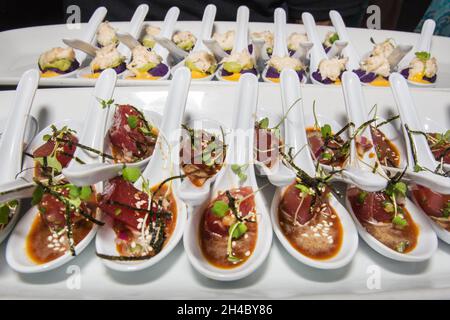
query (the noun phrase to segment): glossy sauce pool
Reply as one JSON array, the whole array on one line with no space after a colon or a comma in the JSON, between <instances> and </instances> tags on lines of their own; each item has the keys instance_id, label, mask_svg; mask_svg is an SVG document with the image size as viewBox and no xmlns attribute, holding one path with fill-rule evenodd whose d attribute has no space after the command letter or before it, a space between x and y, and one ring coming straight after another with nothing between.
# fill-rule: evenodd
<instances>
[{"instance_id":1,"label":"glossy sauce pool","mask_svg":"<svg viewBox=\"0 0 450 320\"><path fill-rule=\"evenodd\" d=\"M68 245L61 245L62 251L49 247L50 241L47 239L52 236L52 232L38 213L33 222L29 232L26 238L26 251L29 258L36 264L43 264L54 260L60 257L66 253L68 249ZM93 226L92 222L82 219L73 224L73 237L75 246L84 239L91 230Z\"/></svg>"},{"instance_id":2,"label":"glossy sauce pool","mask_svg":"<svg viewBox=\"0 0 450 320\"><path fill-rule=\"evenodd\" d=\"M286 190L280 203L278 211L278 218L280 227L284 235L294 248L303 255L316 260L324 260L332 258L338 253L342 246L343 236L343 229L339 218L333 208L326 203L319 203L314 206L312 218L303 224L297 223L294 224L292 219L283 211L286 209L285 204L287 193L299 194L299 190L292 184ZM301 199L298 199L298 206L306 207L306 204L300 204ZM292 208L296 206L289 206Z\"/></svg>"}]
</instances>

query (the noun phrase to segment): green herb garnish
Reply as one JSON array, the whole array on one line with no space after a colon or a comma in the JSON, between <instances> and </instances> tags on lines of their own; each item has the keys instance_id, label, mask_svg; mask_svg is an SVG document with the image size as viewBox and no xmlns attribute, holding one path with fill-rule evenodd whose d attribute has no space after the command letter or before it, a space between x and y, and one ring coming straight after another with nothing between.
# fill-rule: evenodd
<instances>
[{"instance_id":1,"label":"green herb garnish","mask_svg":"<svg viewBox=\"0 0 450 320\"><path fill-rule=\"evenodd\" d=\"M125 166L122 171L122 176L125 180L133 183L137 181L141 175L141 171L140 168L136 167L131 167Z\"/></svg>"}]
</instances>

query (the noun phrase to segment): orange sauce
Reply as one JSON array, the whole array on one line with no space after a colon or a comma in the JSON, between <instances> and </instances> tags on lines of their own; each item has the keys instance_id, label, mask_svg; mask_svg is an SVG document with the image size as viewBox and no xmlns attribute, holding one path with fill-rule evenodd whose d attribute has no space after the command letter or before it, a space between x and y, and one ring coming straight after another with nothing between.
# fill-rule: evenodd
<instances>
[{"instance_id":1,"label":"orange sauce","mask_svg":"<svg viewBox=\"0 0 450 320\"><path fill-rule=\"evenodd\" d=\"M67 244L61 245L62 251L47 247L51 243L48 239L52 234L51 230L42 219L39 213L35 218L26 239L26 251L29 258L36 264L43 264L54 260L65 254L69 249ZM74 244L76 245L84 239L91 230L93 226L91 222L85 219L81 219L73 225L73 234ZM68 237L64 234L66 238Z\"/></svg>"},{"instance_id":2,"label":"orange sauce","mask_svg":"<svg viewBox=\"0 0 450 320\"><path fill-rule=\"evenodd\" d=\"M341 250L343 239L343 229L339 217L331 206L327 203L320 201L312 208L314 216L305 224L295 223L289 219L287 215L283 212L283 205L285 193L278 209L278 222L283 233L286 238L292 246L294 248L303 255L315 260L325 260L333 258ZM292 185L288 188L295 188L295 185ZM299 197L299 206L301 201ZM326 207L322 207L325 203Z\"/></svg>"}]
</instances>

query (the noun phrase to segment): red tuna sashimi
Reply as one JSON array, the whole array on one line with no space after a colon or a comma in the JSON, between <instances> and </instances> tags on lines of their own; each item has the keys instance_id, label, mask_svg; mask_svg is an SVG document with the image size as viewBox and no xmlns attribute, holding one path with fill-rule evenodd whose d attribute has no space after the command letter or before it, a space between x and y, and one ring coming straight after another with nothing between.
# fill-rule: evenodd
<instances>
[{"instance_id":1,"label":"red tuna sashimi","mask_svg":"<svg viewBox=\"0 0 450 320\"><path fill-rule=\"evenodd\" d=\"M205 231L217 234L224 236L227 236L230 225L224 222L224 218L227 217L234 215L231 211L223 218L219 217L212 212L212 207L215 201L219 201L220 200L228 203L228 198L224 192L211 202L210 206L206 209L204 219L204 225ZM255 205L254 196L249 194L253 192L251 187L242 187L244 188L230 190L231 196L237 200L237 199L248 197L244 201L240 202L239 207L239 211L243 217L245 216L255 209Z\"/></svg>"}]
</instances>

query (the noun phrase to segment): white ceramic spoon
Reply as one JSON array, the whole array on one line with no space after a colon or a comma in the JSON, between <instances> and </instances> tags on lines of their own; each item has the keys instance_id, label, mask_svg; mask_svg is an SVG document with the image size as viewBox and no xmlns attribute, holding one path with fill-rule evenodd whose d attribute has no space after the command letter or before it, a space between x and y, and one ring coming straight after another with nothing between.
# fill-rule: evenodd
<instances>
[{"instance_id":1,"label":"white ceramic spoon","mask_svg":"<svg viewBox=\"0 0 450 320\"><path fill-rule=\"evenodd\" d=\"M361 59L359 54L355 48L349 36L344 22L339 12L335 10L331 10L329 13L330 18L335 29L338 34L340 40L347 42L346 46L342 52L344 56L349 57L346 65L347 70L351 71L359 69L359 63Z\"/></svg>"},{"instance_id":2,"label":"white ceramic spoon","mask_svg":"<svg viewBox=\"0 0 450 320\"><path fill-rule=\"evenodd\" d=\"M302 12L302 20L305 27L308 38L313 44L313 46L310 51L310 57L309 68L311 83L324 86L328 85L316 80L312 75L314 72L318 71L320 62L325 59L329 59L324 49L317 33L317 29L316 22L313 16L308 12ZM341 46L345 46L345 42L340 42Z\"/></svg>"},{"instance_id":3,"label":"white ceramic spoon","mask_svg":"<svg viewBox=\"0 0 450 320\"><path fill-rule=\"evenodd\" d=\"M101 73L99 80L96 83L93 95L89 103L89 108L84 123L84 127L79 137L79 143L83 145L88 146L96 150L103 150L104 139L106 128L106 124L109 111L109 107L103 107L101 102L110 100L112 98L117 78L116 72L110 68ZM75 161L71 161L67 167L62 170L62 174L72 183L80 185L91 185L92 183L87 183L77 178L79 173L86 170L85 165ZM74 157L80 159L86 164L93 163L98 164L102 162L101 157L97 154L78 147L75 152Z\"/></svg>"},{"instance_id":4,"label":"white ceramic spoon","mask_svg":"<svg viewBox=\"0 0 450 320\"><path fill-rule=\"evenodd\" d=\"M199 229L204 210L211 200L217 197L218 193L232 189L247 186L251 187L254 192L258 190L253 165L253 135L257 97L258 79L252 74L245 74L240 77L235 104L232 126L233 128L232 137L229 145L225 163L218 175L212 191L211 198L206 201L191 214L183 237L184 247L191 263L197 271L209 278L221 281L231 281L243 278L251 274L263 263L270 251L272 239L272 230L268 211L260 192L255 193L255 204L258 217L258 235L254 250L250 257L243 263L235 268L227 269L218 268L208 262L203 255L199 243ZM241 181L231 168L232 164L243 165L248 165L244 171L247 176L246 181Z\"/></svg>"},{"instance_id":5,"label":"white ceramic spoon","mask_svg":"<svg viewBox=\"0 0 450 320\"><path fill-rule=\"evenodd\" d=\"M277 190L271 204L271 217L274 230L278 238L287 251L296 259L300 262L315 268L324 269L335 269L340 268L348 264L353 258L358 246L358 237L356 229L351 218L346 210L335 197L332 193L329 202L341 222L343 235L342 244L336 255L328 259L323 260L311 258L302 254L294 248L284 234L279 224L279 206L283 195L289 186L277 188ZM308 142L304 122L303 110L299 108L294 108L289 113L285 122L286 130L286 146L294 148L294 154L297 154L293 160L295 164L312 177L316 176L315 166L308 146ZM286 109L301 97L301 91L296 73L292 70L283 70L281 74L281 85L283 108Z\"/></svg>"},{"instance_id":6,"label":"white ceramic spoon","mask_svg":"<svg viewBox=\"0 0 450 320\"><path fill-rule=\"evenodd\" d=\"M8 118L4 132L0 141L0 153L3 158L0 170L0 183L3 183L15 180L17 175L21 169L24 145L24 140L30 111L38 84L39 80L39 72L33 69L25 72L22 76L17 87L13 104L9 111ZM17 222L20 215L20 201L14 209L12 217L8 217L9 221L0 231L0 244L7 237Z\"/></svg>"},{"instance_id":7,"label":"white ceramic spoon","mask_svg":"<svg viewBox=\"0 0 450 320\"><path fill-rule=\"evenodd\" d=\"M137 7L128 25L127 33L129 33L132 37L136 38L138 37L149 8L147 4L142 4ZM99 49L92 45L91 45L89 49L88 45L90 42L82 40L72 39L73 40L66 39L62 40L68 45L83 51L92 57L95 57L95 52ZM123 43L119 43L117 49L121 55L125 57L125 60L129 60L131 56L131 52L129 48ZM89 66L79 69L76 74L78 78L82 78L87 75L91 74L91 70Z\"/></svg>"},{"instance_id":8,"label":"white ceramic spoon","mask_svg":"<svg viewBox=\"0 0 450 320\"><path fill-rule=\"evenodd\" d=\"M143 24L148 12L149 8L148 4L140 4L136 9L128 25L127 32L129 34L134 38L138 38ZM118 51L123 55L129 60L131 56L131 52L129 48L123 43L119 43L118 47Z\"/></svg>"},{"instance_id":9,"label":"white ceramic spoon","mask_svg":"<svg viewBox=\"0 0 450 320\"><path fill-rule=\"evenodd\" d=\"M171 7L166 14L160 34L157 35L165 39L170 38L173 32L174 27L177 21L179 13L179 9L176 7ZM170 65L168 59L169 51L158 43L157 42L152 51L153 51L162 58L162 62L168 67L168 72L157 80L167 80L170 76ZM123 34L117 34L120 41L123 43L131 50L135 47L141 45L138 40L129 33ZM126 79L134 74L127 70L120 76L125 79Z\"/></svg>"},{"instance_id":10,"label":"white ceramic spoon","mask_svg":"<svg viewBox=\"0 0 450 320\"><path fill-rule=\"evenodd\" d=\"M287 36L286 35L286 15L285 10L281 8L276 8L274 14L274 22L275 26L274 39L274 45L273 49L272 56L285 57L289 57L286 40ZM274 82L267 77L267 71L270 66L266 65L262 73L262 79L266 82ZM301 83L307 83L307 78L306 74L303 75Z\"/></svg>"},{"instance_id":11,"label":"white ceramic spoon","mask_svg":"<svg viewBox=\"0 0 450 320\"><path fill-rule=\"evenodd\" d=\"M430 19L426 19L423 25L420 36L416 44L412 50L404 57L399 66L399 70L404 70L402 69L408 68L409 63L415 56L415 52L427 52L431 53L432 39L436 24L434 20ZM408 83L414 86L423 87L433 87L437 84L433 83L428 84L415 82L408 79Z\"/></svg>"},{"instance_id":12,"label":"white ceramic spoon","mask_svg":"<svg viewBox=\"0 0 450 320\"><path fill-rule=\"evenodd\" d=\"M149 163L143 172L141 177L134 184L136 188L141 189L144 177L148 182L150 187L156 186L166 179L170 177L179 175L179 168L176 161L179 157L179 144L181 123L186 103L190 82L190 71L186 68L180 68L175 74L170 86L168 98L166 104L166 110L170 110L170 116L163 117L163 122L160 129L154 153ZM134 262L102 260L106 267L119 271L137 271L151 266L159 262L173 250L181 238L183 233L187 218L187 210L186 206L178 197L179 180L177 179L171 182L171 187L177 205L176 224L174 229L168 241L157 255L147 260ZM105 226L99 230L96 240L96 249L98 253L114 256L118 256L115 240L115 234L112 228L112 220L107 218Z\"/></svg>"},{"instance_id":13,"label":"white ceramic spoon","mask_svg":"<svg viewBox=\"0 0 450 320\"><path fill-rule=\"evenodd\" d=\"M352 208L349 198L346 195L346 206L353 218L359 233L369 246L379 253L389 258L399 261L415 262L429 259L434 253L437 248L437 238L426 218L420 214L420 210L407 198L405 202L405 207L414 222L420 231L418 235L417 244L413 250L407 253L401 253L394 250L383 244L368 232L358 219ZM353 100L350 104L349 109L351 109L351 105L358 106L363 110L365 105L363 99L362 101L358 98L352 97L352 93L358 92L354 84L360 81L354 72L345 72L343 78L343 82L344 92L346 96L346 100ZM384 177L386 175L380 167L378 170ZM371 137L369 128L366 133L366 137ZM350 184L347 189L348 190L353 187ZM358 100L360 101L354 105ZM356 127L358 126L355 121ZM367 114L365 111L363 114Z\"/></svg>"},{"instance_id":14,"label":"white ceramic spoon","mask_svg":"<svg viewBox=\"0 0 450 320\"><path fill-rule=\"evenodd\" d=\"M202 186L197 186L188 178L184 179L180 186L179 192L179 196L183 202L187 204L192 206L196 206L201 204L208 198L210 193L211 185L215 180L217 176L217 174L206 180ZM191 128L195 130L204 130L209 133L214 135L220 139L222 138L222 131L224 127L220 124L210 120L201 120L197 121L192 121L187 125ZM226 145L226 141L221 141Z\"/></svg>"},{"instance_id":15,"label":"white ceramic spoon","mask_svg":"<svg viewBox=\"0 0 450 320\"><path fill-rule=\"evenodd\" d=\"M384 189L387 185L387 181L383 175L383 173L379 166L379 163L376 157L376 152L372 142L372 147L364 154L362 159L357 155L355 139L351 142L350 154L349 159L341 175L351 183L356 185L361 189L372 192ZM368 113L366 109L366 103L363 95L360 81L357 75L350 71L346 71L343 75L342 79L345 104L349 121L355 125L353 131L369 120ZM365 137L372 141L370 130L371 127L367 126L361 131L360 136ZM372 169L377 167L375 174Z\"/></svg>"},{"instance_id":16,"label":"white ceramic spoon","mask_svg":"<svg viewBox=\"0 0 450 320\"><path fill-rule=\"evenodd\" d=\"M9 265L15 270L22 273L34 273L46 271L54 269L68 262L74 258L68 251L61 256L49 262L42 264L35 264L28 256L24 244L32 224L39 213L37 206L33 206L24 216L15 229L8 242L6 252L6 258ZM100 76L99 80L96 84L90 104L88 113L83 127L78 135L79 143L90 147L94 149L101 150L103 143L103 135L104 127L98 124L106 115L108 110L102 108L98 99L109 100L112 95L116 81L116 73L111 69L106 69ZM92 228L86 236L75 247L75 251L77 255L82 252L93 238L98 228L95 223ZM88 163L98 160L96 155L78 147L75 152L74 156ZM84 166L73 160L69 163L68 167ZM102 192L102 184L95 184L96 192ZM69 127L76 130L74 122L70 122ZM37 139L36 143L42 144L42 140ZM39 133L38 137L42 139L43 135ZM47 127L47 133L52 130ZM97 211L96 217L100 216ZM30 145L33 148L37 146Z\"/></svg>"},{"instance_id":17,"label":"white ceramic spoon","mask_svg":"<svg viewBox=\"0 0 450 320\"><path fill-rule=\"evenodd\" d=\"M248 36L249 30L248 32L249 18L249 11L248 7L244 6L240 6L237 12L236 26L236 30L233 48L231 54L235 53L244 52L244 51L248 52ZM228 80L222 76L223 64L216 70L216 76L218 80L222 81L235 82L234 80ZM253 51L251 55L254 60Z\"/></svg>"},{"instance_id":18,"label":"white ceramic spoon","mask_svg":"<svg viewBox=\"0 0 450 320\"><path fill-rule=\"evenodd\" d=\"M206 5L203 15L200 29L200 33L198 35L197 40L191 52L191 53L196 52L205 51L209 52L209 50L203 42L204 39L210 39L213 28L216 12L216 6L212 4ZM189 54L183 59L183 60L176 65L172 67L172 74L179 68L185 66L185 60ZM212 80L216 73L214 73L206 77L197 79L191 79L197 81L208 81ZM169 48L166 49L170 50Z\"/></svg>"},{"instance_id":19,"label":"white ceramic spoon","mask_svg":"<svg viewBox=\"0 0 450 320\"><path fill-rule=\"evenodd\" d=\"M103 20L106 15L107 11L106 7L98 7L95 11L89 20L87 25L86 30L79 40L92 45L98 27ZM86 65L86 59L88 54L84 51L80 50L76 50L75 53L77 61L80 63L80 67L74 71L56 76L53 78L66 78L71 77L78 73L78 71ZM66 45L65 39L63 41Z\"/></svg>"},{"instance_id":20,"label":"white ceramic spoon","mask_svg":"<svg viewBox=\"0 0 450 320\"><path fill-rule=\"evenodd\" d=\"M247 6L241 5L237 11L236 22L235 39L235 43L238 42L247 41L246 47L248 48L248 28L249 10ZM219 44L217 40L211 38L209 39L204 39L203 42L208 49L217 57L221 60L229 55ZM239 32L240 29L244 31L247 30L246 35L243 31L240 35ZM237 37L241 37L240 41L236 39ZM242 46L241 50L236 50L237 52L242 51L243 47Z\"/></svg>"},{"instance_id":21,"label":"white ceramic spoon","mask_svg":"<svg viewBox=\"0 0 450 320\"><path fill-rule=\"evenodd\" d=\"M414 172L414 168L415 164L413 150L405 124L411 130L415 130L424 132L423 124L418 116L414 102L408 88L407 83L403 76L398 73L394 73L390 76L391 88L393 93L403 126L403 134L406 142L408 163L408 169L405 176L418 184L422 185L443 194L450 194L450 179L446 177L427 171ZM412 139L416 150L417 160L418 164L433 171L439 164L435 159L424 136L412 134Z\"/></svg>"}]
</instances>

